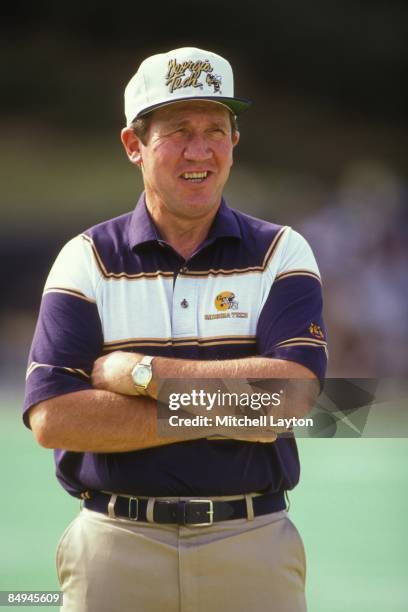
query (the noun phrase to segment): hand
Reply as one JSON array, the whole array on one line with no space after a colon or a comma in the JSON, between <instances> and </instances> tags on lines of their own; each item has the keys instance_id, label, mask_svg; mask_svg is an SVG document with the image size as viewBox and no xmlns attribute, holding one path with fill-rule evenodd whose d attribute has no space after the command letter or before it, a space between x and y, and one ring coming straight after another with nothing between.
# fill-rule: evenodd
<instances>
[{"instance_id":1,"label":"hand","mask_svg":"<svg viewBox=\"0 0 408 612\"><path fill-rule=\"evenodd\" d=\"M144 355L137 353L132 353L121 351L115 351L105 356L98 358L94 363L91 375L91 381L95 389L101 389L125 395L140 395L134 385L131 375L132 370L142 359Z\"/></svg>"},{"instance_id":2,"label":"hand","mask_svg":"<svg viewBox=\"0 0 408 612\"><path fill-rule=\"evenodd\" d=\"M275 442L277 438L277 434L272 431L266 431L258 434L252 433L254 434L248 434L246 437L245 434L239 434L239 436L231 435L231 438L242 441L256 443L270 443Z\"/></svg>"},{"instance_id":3,"label":"hand","mask_svg":"<svg viewBox=\"0 0 408 612\"><path fill-rule=\"evenodd\" d=\"M207 437L210 441L216 439L221 439L225 440L227 439L231 440L231 439L248 442L255 443L272 443L276 441L277 435L272 432L266 431L265 433L261 433L257 434L255 433L246 435L244 434L220 434L216 433L208 435Z\"/></svg>"}]
</instances>

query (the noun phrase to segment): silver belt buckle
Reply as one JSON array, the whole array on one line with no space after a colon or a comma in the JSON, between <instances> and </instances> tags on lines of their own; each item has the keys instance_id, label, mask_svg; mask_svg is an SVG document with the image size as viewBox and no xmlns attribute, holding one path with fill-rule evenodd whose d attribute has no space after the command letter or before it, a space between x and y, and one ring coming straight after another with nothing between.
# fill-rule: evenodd
<instances>
[{"instance_id":1,"label":"silver belt buckle","mask_svg":"<svg viewBox=\"0 0 408 612\"><path fill-rule=\"evenodd\" d=\"M209 505L209 509L205 513L209 515L209 520L208 522L200 523L186 523L186 525L196 527L201 527L208 526L213 524L213 517L214 513L213 506L213 501L208 499L192 499L187 501L189 502L187 503L193 503L191 504L198 503L206 503Z\"/></svg>"}]
</instances>

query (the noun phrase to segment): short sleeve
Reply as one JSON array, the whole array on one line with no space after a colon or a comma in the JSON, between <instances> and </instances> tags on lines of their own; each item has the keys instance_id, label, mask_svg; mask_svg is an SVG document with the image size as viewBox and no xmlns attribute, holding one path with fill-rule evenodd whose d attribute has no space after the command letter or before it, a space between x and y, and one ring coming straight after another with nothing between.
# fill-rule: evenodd
<instances>
[{"instance_id":1,"label":"short sleeve","mask_svg":"<svg viewBox=\"0 0 408 612\"><path fill-rule=\"evenodd\" d=\"M102 354L103 338L102 329L96 302L96 289L98 281L98 273L93 261L90 245L82 236L77 236L62 249L55 262L46 281L41 303L39 315L31 347L27 372L24 405L24 423L29 426L27 417L29 409L39 402L63 394L91 388L90 377L94 361Z\"/></svg>"},{"instance_id":2,"label":"short sleeve","mask_svg":"<svg viewBox=\"0 0 408 612\"><path fill-rule=\"evenodd\" d=\"M274 358L293 361L307 367L322 381L327 368L327 343L322 311L323 311L322 287L319 271L312 250L306 240L298 233L288 228L279 256L279 262L276 274L258 320L257 333L258 354Z\"/></svg>"}]
</instances>

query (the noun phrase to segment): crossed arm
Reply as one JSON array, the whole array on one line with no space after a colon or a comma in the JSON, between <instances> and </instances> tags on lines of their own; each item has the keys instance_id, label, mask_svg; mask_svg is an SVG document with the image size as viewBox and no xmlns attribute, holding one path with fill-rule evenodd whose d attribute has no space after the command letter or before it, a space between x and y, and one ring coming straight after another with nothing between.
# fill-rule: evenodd
<instances>
[{"instance_id":1,"label":"crossed arm","mask_svg":"<svg viewBox=\"0 0 408 612\"><path fill-rule=\"evenodd\" d=\"M131 371L142 358L141 354L118 351L95 360L91 378L93 389L73 392L43 401L31 408L29 416L31 427L39 444L47 448L60 448L80 452L121 452L139 450L184 441L179 438L158 438L156 431L156 411L157 381L167 378L233 378L237 379L254 378L303 378L317 381L315 395L297 407L297 416L302 416L309 411L318 393L319 386L315 375L307 368L294 362L263 357L254 357L217 361L202 361L157 357L153 361L153 378L148 389L148 396L138 396L131 377ZM256 441L272 441L270 437ZM253 437L247 440L254 441Z\"/></svg>"}]
</instances>

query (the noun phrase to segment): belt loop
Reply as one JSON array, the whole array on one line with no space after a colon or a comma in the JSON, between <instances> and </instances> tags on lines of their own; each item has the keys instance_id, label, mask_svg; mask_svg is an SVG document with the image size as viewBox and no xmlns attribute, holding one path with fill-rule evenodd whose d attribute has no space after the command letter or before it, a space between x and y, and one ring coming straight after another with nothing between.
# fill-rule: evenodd
<instances>
[{"instance_id":1,"label":"belt loop","mask_svg":"<svg viewBox=\"0 0 408 612\"><path fill-rule=\"evenodd\" d=\"M285 489L284 493L286 508L285 507L286 512L289 512L291 503L289 497L287 489L286 491Z\"/></svg>"},{"instance_id":2,"label":"belt loop","mask_svg":"<svg viewBox=\"0 0 408 612\"><path fill-rule=\"evenodd\" d=\"M147 503L146 512L146 518L147 522L153 523L154 522L153 509L154 511L155 498L149 498Z\"/></svg>"},{"instance_id":3,"label":"belt loop","mask_svg":"<svg viewBox=\"0 0 408 612\"><path fill-rule=\"evenodd\" d=\"M117 498L117 494L112 494L110 500L108 504L108 516L111 518L116 518L114 508Z\"/></svg>"},{"instance_id":4,"label":"belt loop","mask_svg":"<svg viewBox=\"0 0 408 612\"><path fill-rule=\"evenodd\" d=\"M245 494L246 507L247 511L247 520L249 521L253 521L254 519L254 512L252 495L250 494Z\"/></svg>"}]
</instances>

